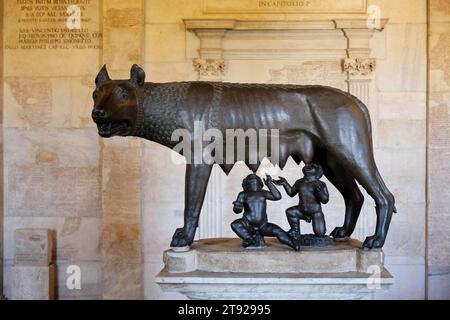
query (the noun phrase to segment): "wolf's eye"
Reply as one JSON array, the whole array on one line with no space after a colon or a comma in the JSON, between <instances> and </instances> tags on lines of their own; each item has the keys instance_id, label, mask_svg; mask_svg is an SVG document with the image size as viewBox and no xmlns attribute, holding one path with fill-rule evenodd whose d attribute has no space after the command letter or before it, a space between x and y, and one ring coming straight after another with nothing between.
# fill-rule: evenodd
<instances>
[{"instance_id":1,"label":"wolf's eye","mask_svg":"<svg viewBox=\"0 0 450 320\"><path fill-rule=\"evenodd\" d=\"M98 99L99 95L98 91L94 91L93 94L93 99L96 100Z\"/></svg>"}]
</instances>

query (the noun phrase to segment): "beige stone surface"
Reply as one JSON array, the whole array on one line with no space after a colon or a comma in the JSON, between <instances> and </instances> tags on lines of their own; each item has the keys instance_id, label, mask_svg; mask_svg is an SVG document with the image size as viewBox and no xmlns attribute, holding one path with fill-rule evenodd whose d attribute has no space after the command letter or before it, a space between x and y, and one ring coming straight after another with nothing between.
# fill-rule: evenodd
<instances>
[{"instance_id":1,"label":"beige stone surface","mask_svg":"<svg viewBox=\"0 0 450 320\"><path fill-rule=\"evenodd\" d=\"M448 1L446 0L430 0L430 15L431 23L433 24L437 22L450 22L450 5Z\"/></svg>"},{"instance_id":2,"label":"beige stone surface","mask_svg":"<svg viewBox=\"0 0 450 320\"><path fill-rule=\"evenodd\" d=\"M174 201L174 199L181 199L184 195L184 186L185 164L182 163L178 164L172 164L172 157L176 155L174 152L155 143L149 142L145 142L145 145L143 149L143 158L145 162L142 167L146 188L145 197L152 201L160 203L174 203L179 201ZM163 175L160 173L166 171L169 166L170 170ZM176 159L182 160L181 157Z\"/></svg>"},{"instance_id":3,"label":"beige stone surface","mask_svg":"<svg viewBox=\"0 0 450 320\"><path fill-rule=\"evenodd\" d=\"M425 283L423 282L425 270L423 259L416 261L407 257L401 257L394 263L389 263L386 258L386 265L390 273L395 276L394 283L390 286L389 291L373 292L372 299L381 300L397 300L401 299L420 300L425 299ZM415 281L411 279L419 279L422 281Z\"/></svg>"},{"instance_id":4,"label":"beige stone surface","mask_svg":"<svg viewBox=\"0 0 450 320\"><path fill-rule=\"evenodd\" d=\"M261 12L268 13L293 13L295 12L306 13L310 12L315 13L366 13L367 1L363 0L343 0L338 2L334 1L320 1L314 0L307 2L299 2L275 4L269 1L256 2L251 0L230 0L226 2L218 0L204 0L203 5L203 13L240 13L244 12L253 13L257 13Z\"/></svg>"},{"instance_id":5,"label":"beige stone surface","mask_svg":"<svg viewBox=\"0 0 450 320\"><path fill-rule=\"evenodd\" d=\"M141 222L142 234L143 256L145 262L162 263L162 253L167 247L171 240L174 230L182 225L184 209L179 200L184 198L184 182L185 166L181 164L176 165L171 162L172 151L155 143L146 141L143 143L142 158L142 190L146 190L142 194L142 218ZM154 277L154 274L145 277ZM154 271L160 271L157 267Z\"/></svg>"},{"instance_id":6,"label":"beige stone surface","mask_svg":"<svg viewBox=\"0 0 450 320\"><path fill-rule=\"evenodd\" d=\"M417 23L427 23L426 10L427 12L427 2L423 0L398 0L394 1L388 0L368 0L368 6L374 5L379 7L382 18L389 18L389 24Z\"/></svg>"},{"instance_id":7,"label":"beige stone surface","mask_svg":"<svg viewBox=\"0 0 450 320\"><path fill-rule=\"evenodd\" d=\"M171 250L165 251L164 260L168 272L173 273L191 272L195 270L205 272L230 273L260 273L273 274L296 273L310 273L317 274L357 272L367 273L370 266L376 266L383 269L383 255L381 251L365 251L361 249L361 242L355 241L336 243L335 246L322 248L311 248L303 247L300 252L296 252L272 238L266 238L267 248L263 249L245 249L241 247L241 240L236 238L217 238L200 240L192 245L190 251L184 252L178 252Z\"/></svg>"},{"instance_id":8,"label":"beige stone surface","mask_svg":"<svg viewBox=\"0 0 450 320\"><path fill-rule=\"evenodd\" d=\"M177 22L184 18L212 18L227 19L231 16L249 20L281 20L285 19L300 20L318 20L327 19L335 17L346 18L360 18L364 19L367 15L363 13L358 14L352 13L335 13L331 14L327 13L316 14L305 12L280 13L266 12L259 12L240 10L229 13L204 13L203 0L193 0L189 1L175 0L162 1L154 0L147 0L146 5L146 22L151 23L158 23ZM337 6L329 1L327 4L333 6ZM245 7L245 2L238 5ZM233 0L235 5L237 2Z\"/></svg>"},{"instance_id":9,"label":"beige stone surface","mask_svg":"<svg viewBox=\"0 0 450 320\"><path fill-rule=\"evenodd\" d=\"M5 243L12 243L14 238L14 230L25 227L30 228L49 228L55 230L56 246L56 255L57 259L55 265L58 273L57 278L56 294L59 299L97 299L101 297L101 267L100 258L99 235L100 227L98 218L66 218L44 217L12 217L10 216L5 218L5 233L4 235ZM80 266L81 276L81 290L71 290L67 288L66 283L69 276L66 269L72 265ZM11 270L14 259L14 248L7 246L5 248L5 266L10 266L5 269L5 283L9 283L11 276ZM5 294L10 297L10 288L6 288Z\"/></svg>"},{"instance_id":10,"label":"beige stone surface","mask_svg":"<svg viewBox=\"0 0 450 320\"><path fill-rule=\"evenodd\" d=\"M103 147L103 176L102 207L104 211L101 227L101 237L103 298L109 299L118 298L139 298L142 294L142 262L140 236L141 232L140 225L140 162L139 158L140 152L138 147L122 146L124 147Z\"/></svg>"},{"instance_id":11,"label":"beige stone surface","mask_svg":"<svg viewBox=\"0 0 450 320\"><path fill-rule=\"evenodd\" d=\"M194 300L200 299L233 300L296 300L349 299L347 300L370 299L377 294L381 295L389 289L393 282L392 276L386 269L382 269L379 274L379 286L375 288L369 286L373 280L373 275L358 273L312 274L279 274L263 273L259 274L239 273L218 273L198 271L180 274L170 274L167 269L163 269L156 277L156 281L166 293L181 293Z\"/></svg>"},{"instance_id":12,"label":"beige stone surface","mask_svg":"<svg viewBox=\"0 0 450 320\"><path fill-rule=\"evenodd\" d=\"M7 215L24 216L74 216L78 217L82 216L97 217L99 212L98 169L84 168L62 168L46 167L24 166L14 166L7 169L6 174L9 188L7 192L8 201L7 204ZM54 189L59 183L61 188Z\"/></svg>"},{"instance_id":13,"label":"beige stone surface","mask_svg":"<svg viewBox=\"0 0 450 320\"><path fill-rule=\"evenodd\" d=\"M365 19L366 14L279 14L269 13L203 14L203 0L182 0L91 1L87 11L87 26L92 32L104 30L98 48L44 50L11 48L18 36L17 9L14 1L7 2L5 25L6 44L10 47L4 50L5 71L3 104L5 145L5 264L10 271L13 257L13 232L14 228L37 227L56 229L59 241L58 252L59 294L61 298L101 297L114 298L145 297L157 298L165 296L152 283L161 263L161 253L167 248L175 228L182 226L184 167L171 164L170 151L148 142L148 150L143 152L137 139L99 139L91 119L93 81L101 65L106 62L112 78L128 78L131 63L138 63L145 67L148 82L196 80L197 76L192 67L192 59L198 56L199 41L193 32L185 32L182 19L298 20ZM383 177L396 196L398 214L394 216L385 251L387 257L402 260L391 270L399 282L388 298L424 297L425 215L425 192L426 160L424 147L426 130L426 0L369 0L367 4L380 6L382 17L389 19L386 29L372 38L372 56L377 58L376 84L370 105L376 145L375 155ZM307 83L313 81L340 87L340 77L334 77L339 68L339 58L346 45L345 39L333 40L325 33L314 32L306 39L295 33L284 35L269 32L228 34L225 81ZM430 128L429 194L440 195L430 199L428 259L432 265L449 266L442 234L446 234L447 193L448 177L441 173L448 171L447 128L450 83L447 66L448 0L432 0L430 13L432 21L430 39L431 60L430 81ZM234 236L228 225L236 218L229 207L240 188L240 179L250 171L238 165L229 176L220 179L223 196L219 205L223 215L222 236ZM63 268L72 263L81 265L87 284L79 291L68 291L63 285ZM325 208L328 232L343 221L343 200L330 186L332 202ZM361 240L374 231L375 217L373 201L367 198L356 233ZM271 220L287 228L284 208L294 204L296 199L283 199L283 203L270 203ZM299 177L299 167L288 165L282 174L292 181ZM335 62L334 73L328 74L330 60ZM267 50L257 56L252 50ZM333 59L323 59L331 51ZM309 54L301 48L311 48ZM229 49L237 46L237 53ZM168 195L176 193L175 200ZM318 47L326 50L315 52ZM310 232L309 225L303 229Z\"/></svg>"},{"instance_id":14,"label":"beige stone surface","mask_svg":"<svg viewBox=\"0 0 450 320\"><path fill-rule=\"evenodd\" d=\"M109 299L138 299L143 297L143 260L142 256L140 219L141 213L140 206L141 190L140 172L141 168L140 155L140 142L135 139L124 139L117 138L101 140L100 161L102 180L102 205L103 213L101 227L101 240L102 298ZM128 78L131 65L135 63L142 65L144 48L144 0L122 1L113 0L103 3L102 9L103 21L103 49L101 61L107 65L109 73L112 78Z\"/></svg>"},{"instance_id":15,"label":"beige stone surface","mask_svg":"<svg viewBox=\"0 0 450 320\"><path fill-rule=\"evenodd\" d=\"M10 300L53 300L55 297L55 268L54 264L49 266L15 266L12 268L10 281L11 293Z\"/></svg>"},{"instance_id":16,"label":"beige stone surface","mask_svg":"<svg viewBox=\"0 0 450 320\"><path fill-rule=\"evenodd\" d=\"M183 23L175 23L171 24L146 24L145 28L146 32L145 51L148 55L148 61L146 58L146 62L168 62L175 61L173 62L184 61L186 54L186 31ZM172 41L166 41L169 37Z\"/></svg>"},{"instance_id":17,"label":"beige stone surface","mask_svg":"<svg viewBox=\"0 0 450 320\"><path fill-rule=\"evenodd\" d=\"M172 249L165 252L163 260L168 269L170 273L178 273L191 272L196 270L198 266L197 263L198 254L196 250L190 250L186 252L178 252Z\"/></svg>"},{"instance_id":18,"label":"beige stone surface","mask_svg":"<svg viewBox=\"0 0 450 320\"><path fill-rule=\"evenodd\" d=\"M8 128L3 132L8 142L5 146L5 150L7 154L5 161L6 166L28 166L60 168L98 168L100 144L96 138L97 130L92 128L77 129L35 128L37 129L15 128Z\"/></svg>"},{"instance_id":19,"label":"beige stone surface","mask_svg":"<svg viewBox=\"0 0 450 320\"><path fill-rule=\"evenodd\" d=\"M426 139L425 135L424 135L426 124L424 120L409 120L398 119L394 120L380 120L378 123L378 138L379 146L389 148L421 149L425 149ZM401 132L408 132L408 135L401 134Z\"/></svg>"},{"instance_id":20,"label":"beige stone surface","mask_svg":"<svg viewBox=\"0 0 450 320\"><path fill-rule=\"evenodd\" d=\"M55 261L55 253L56 253L54 233L48 229L37 229L32 228L28 229L16 229L14 236L14 266L48 266Z\"/></svg>"},{"instance_id":21,"label":"beige stone surface","mask_svg":"<svg viewBox=\"0 0 450 320\"><path fill-rule=\"evenodd\" d=\"M192 81L197 80L197 75L192 67L192 61L183 61L181 62L166 62L152 63L146 62L145 67L149 81L158 82L162 82L183 81L190 80Z\"/></svg>"},{"instance_id":22,"label":"beige stone surface","mask_svg":"<svg viewBox=\"0 0 450 320\"><path fill-rule=\"evenodd\" d=\"M143 60L142 54L143 50L144 20L143 1L134 0L125 2L117 1L110 1L103 4L102 12L103 14L103 48L102 59L104 63L108 65L111 71L110 76L115 77L123 73L129 74L129 69L132 64Z\"/></svg>"},{"instance_id":23,"label":"beige stone surface","mask_svg":"<svg viewBox=\"0 0 450 320\"><path fill-rule=\"evenodd\" d=\"M61 5L58 10L39 10L39 4L33 5L31 12L35 15L54 11L58 18L54 21L45 20L45 16L40 19L31 19L26 16L27 10L21 8L20 4L14 1L5 1L5 9L8 13L5 17L5 25L8 30L5 34L5 47L4 58L9 62L5 64L5 76L21 76L26 77L40 75L57 77L61 76L61 71L64 70L64 76L83 76L93 71L91 64L85 62L97 61L101 42L99 35L100 29L99 5L101 1L95 0L83 6L81 28L80 32L75 31L70 33L66 27L67 16L60 16L61 12L65 14L66 8ZM74 42L74 37L69 36L74 34L77 40L76 34L85 37L89 36L89 43ZM50 41L58 41L56 49ZM41 37L42 34L49 35L49 41L45 37ZM26 43L21 42L21 36L25 37ZM38 28L43 30L34 32L32 28ZM43 45L46 49L40 49Z\"/></svg>"},{"instance_id":24,"label":"beige stone surface","mask_svg":"<svg viewBox=\"0 0 450 320\"><path fill-rule=\"evenodd\" d=\"M426 121L426 110L424 107L426 104L426 92L380 92L378 96L378 118L381 120L421 120ZM423 131L421 136L424 136Z\"/></svg>"},{"instance_id":25,"label":"beige stone surface","mask_svg":"<svg viewBox=\"0 0 450 320\"><path fill-rule=\"evenodd\" d=\"M377 295L383 295L393 282L392 275L384 268L383 251L365 251L361 249L361 242L355 241L337 243L335 247L321 248L304 248L298 253L278 243L276 239L266 238L268 246L262 250L241 248L241 239L231 238L215 239L205 239L195 242L187 252L166 251L164 255L165 267L156 276L155 280L166 294L180 293L191 299L222 299L226 300L255 299L369 299ZM370 286L375 271L379 269L379 288L375 289ZM160 265L148 264L151 269ZM157 292L156 288L150 292ZM163 296L160 292L158 298Z\"/></svg>"},{"instance_id":26,"label":"beige stone surface","mask_svg":"<svg viewBox=\"0 0 450 320\"><path fill-rule=\"evenodd\" d=\"M57 270L57 286L58 290L57 295L58 300L98 300L102 298L101 292L102 292L101 276L102 270L99 261L70 261L62 262L62 261L58 263ZM79 266L81 274L80 281L80 289L74 288L68 288L67 283L68 278L72 274L67 272L69 267L74 265Z\"/></svg>"},{"instance_id":27,"label":"beige stone surface","mask_svg":"<svg viewBox=\"0 0 450 320\"><path fill-rule=\"evenodd\" d=\"M93 88L92 84L95 78L93 74L98 68L94 67L85 76L71 77L31 77L13 76L5 78L5 100L7 107L5 110L5 121L7 127L31 127L45 126L62 128L73 127L77 128L82 127L92 127L93 125L89 118L90 114Z\"/></svg>"},{"instance_id":28,"label":"beige stone surface","mask_svg":"<svg viewBox=\"0 0 450 320\"><path fill-rule=\"evenodd\" d=\"M99 223L98 218L50 217L15 217L9 216L5 218L5 231L4 235L5 243L12 243L14 239L14 230L22 228L34 228L39 229L46 228L55 230L56 246L56 255L58 263L65 262L73 262L75 265L84 261L99 261ZM14 261L14 247L7 246L4 255L6 261Z\"/></svg>"},{"instance_id":29,"label":"beige stone surface","mask_svg":"<svg viewBox=\"0 0 450 320\"><path fill-rule=\"evenodd\" d=\"M426 157L423 149L402 149L398 150L391 148L380 148L375 151L375 159L382 174L387 184L390 181L400 180L408 177L417 181L422 181L425 174L425 167ZM410 174L414 171L414 175Z\"/></svg>"},{"instance_id":30,"label":"beige stone surface","mask_svg":"<svg viewBox=\"0 0 450 320\"><path fill-rule=\"evenodd\" d=\"M380 59L377 64L377 85L380 91L387 92L403 92L407 91L416 92L426 92L426 71L427 66L426 57L427 26L424 22L423 24L388 24L384 32L386 32L386 59Z\"/></svg>"},{"instance_id":31,"label":"beige stone surface","mask_svg":"<svg viewBox=\"0 0 450 320\"><path fill-rule=\"evenodd\" d=\"M22 228L40 228L56 230L57 244L57 264L60 275L56 290L59 294L64 290L66 277L61 277L62 263L80 265L90 260L94 266L99 264L99 221L101 206L100 197L99 145L96 131L90 119L92 100L93 81L99 68L99 57L101 41L100 1L93 0L82 8L81 32L73 31L71 35L88 33L92 44L85 47L78 45L76 41L64 48L53 48L46 44L47 49L32 48L18 43L19 39L34 37L70 37L66 27L66 17L61 16L52 22L39 19L28 22L18 22L17 18L23 18L26 10L13 1L5 1L5 36L4 56L6 63L4 84L4 135L8 137L5 146L5 210L6 214L4 235L5 245L5 278L12 279L12 263L14 259L14 230ZM99 279L99 273L90 268L84 274L87 279L92 275ZM66 6L58 6L57 18L61 10L66 11ZM11 288L5 288L6 295L11 296ZM35 14L38 10L33 3L31 11ZM100 281L92 282L95 287L100 288ZM78 295L83 295L85 291L79 290ZM52 7L45 11L53 12ZM46 9L47 4L40 7Z\"/></svg>"},{"instance_id":32,"label":"beige stone surface","mask_svg":"<svg viewBox=\"0 0 450 320\"><path fill-rule=\"evenodd\" d=\"M428 270L428 277L429 285L428 298L432 300L448 300L450 291L450 275L449 277L450 269L447 267L430 267Z\"/></svg>"},{"instance_id":33,"label":"beige stone surface","mask_svg":"<svg viewBox=\"0 0 450 320\"><path fill-rule=\"evenodd\" d=\"M215 13L204 14L203 9L202 0L192 0L188 1L176 0L168 0L164 1L154 0L146 0L146 23L160 23L177 22L184 18L219 18L226 19L233 16L249 20L281 20L285 19L300 20L317 20L340 17L341 18L365 18L367 14L324 14L292 13L285 14L267 13L256 13L234 12L232 15L228 14L213 14ZM422 0L399 0L395 1L387 0L367 0L368 5L376 5L380 8L382 18L388 17L392 23L426 23L426 1Z\"/></svg>"},{"instance_id":34,"label":"beige stone surface","mask_svg":"<svg viewBox=\"0 0 450 320\"><path fill-rule=\"evenodd\" d=\"M189 299L184 295L180 293L174 292L164 292L161 288L156 282L156 276L164 266L162 259L159 259L159 261L154 263L146 262L145 265L145 271L147 275L151 275L148 280L151 280L146 284L145 289L146 291L144 292L146 300L185 300Z\"/></svg>"},{"instance_id":35,"label":"beige stone surface","mask_svg":"<svg viewBox=\"0 0 450 320\"><path fill-rule=\"evenodd\" d=\"M428 294L430 299L450 299L450 294L448 283L448 271L450 267L449 240L449 226L450 216L448 209L448 202L450 198L450 192L448 192L448 185L450 180L448 160L450 155L450 57L448 49L450 45L450 5L449 1L430 0L430 9L429 52L429 93L428 98L429 108L428 129L429 135L429 148L428 159L429 169L427 173L428 177L428 191L430 204L428 210L428 241L427 245L428 281L429 285Z\"/></svg>"},{"instance_id":36,"label":"beige stone surface","mask_svg":"<svg viewBox=\"0 0 450 320\"><path fill-rule=\"evenodd\" d=\"M3 116L4 106L3 89L4 85L3 74L3 65L4 61L3 58L3 50L0 50L0 115L0 122L3 127ZM4 187L1 183L0 190L0 235L3 235L4 225L3 219L4 211L3 204L4 206L4 196L3 198ZM3 294L3 259L4 243L2 240L0 243L0 294ZM3 164L4 152L3 133L3 129L1 134L0 132L0 152L1 156L0 165L0 179L3 180ZM0 45L2 49L4 45L3 40L3 32L0 32ZM4 6L0 5L0 16L4 17L3 16L3 7ZM0 28L2 31L4 27L3 22L3 18L0 21Z\"/></svg>"}]
</instances>

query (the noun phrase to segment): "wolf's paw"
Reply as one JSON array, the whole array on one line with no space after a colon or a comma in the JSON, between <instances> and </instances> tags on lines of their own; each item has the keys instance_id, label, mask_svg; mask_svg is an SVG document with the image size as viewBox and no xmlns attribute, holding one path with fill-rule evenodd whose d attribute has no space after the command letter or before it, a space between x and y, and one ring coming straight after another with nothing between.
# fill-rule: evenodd
<instances>
[{"instance_id":1,"label":"wolf's paw","mask_svg":"<svg viewBox=\"0 0 450 320\"><path fill-rule=\"evenodd\" d=\"M370 236L366 238L364 242L362 247L365 249L378 249L383 247L385 241L385 237L374 235L375 236Z\"/></svg>"},{"instance_id":2,"label":"wolf's paw","mask_svg":"<svg viewBox=\"0 0 450 320\"><path fill-rule=\"evenodd\" d=\"M169 246L174 247L182 247L189 246L192 242L193 241L189 241L189 239L184 229L185 228L177 228L172 238L171 245Z\"/></svg>"},{"instance_id":3,"label":"wolf's paw","mask_svg":"<svg viewBox=\"0 0 450 320\"><path fill-rule=\"evenodd\" d=\"M345 238L350 236L349 232L348 231L345 227L337 227L331 232L330 236L336 239L340 239Z\"/></svg>"}]
</instances>

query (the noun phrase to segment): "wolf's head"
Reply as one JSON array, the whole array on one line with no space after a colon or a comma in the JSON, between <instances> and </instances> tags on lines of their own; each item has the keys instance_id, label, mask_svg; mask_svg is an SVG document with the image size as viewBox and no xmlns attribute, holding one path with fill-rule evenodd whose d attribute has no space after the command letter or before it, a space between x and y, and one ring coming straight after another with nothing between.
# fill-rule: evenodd
<instances>
[{"instance_id":1,"label":"wolf's head","mask_svg":"<svg viewBox=\"0 0 450 320\"><path fill-rule=\"evenodd\" d=\"M138 92L144 84L145 78L145 71L137 65L133 65L130 72L130 80L111 80L105 65L99 72L95 80L96 88L93 94L94 105L92 113L92 119L97 125L99 135L103 137L122 136L126 136L131 135L135 127L138 116Z\"/></svg>"}]
</instances>

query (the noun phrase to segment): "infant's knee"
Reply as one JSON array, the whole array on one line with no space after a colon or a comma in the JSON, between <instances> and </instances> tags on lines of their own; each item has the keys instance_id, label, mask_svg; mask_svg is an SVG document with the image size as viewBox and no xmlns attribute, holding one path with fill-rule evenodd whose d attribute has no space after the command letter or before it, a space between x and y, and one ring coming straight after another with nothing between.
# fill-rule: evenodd
<instances>
[{"instance_id":1,"label":"infant's knee","mask_svg":"<svg viewBox=\"0 0 450 320\"><path fill-rule=\"evenodd\" d=\"M234 221L231 224L232 229L234 230L242 228L244 225L242 221L242 219L238 219Z\"/></svg>"},{"instance_id":2,"label":"infant's knee","mask_svg":"<svg viewBox=\"0 0 450 320\"><path fill-rule=\"evenodd\" d=\"M319 212L312 215L312 219L313 229L314 233L318 236L324 236L326 233L326 226L324 217L323 213L322 213Z\"/></svg>"}]
</instances>

